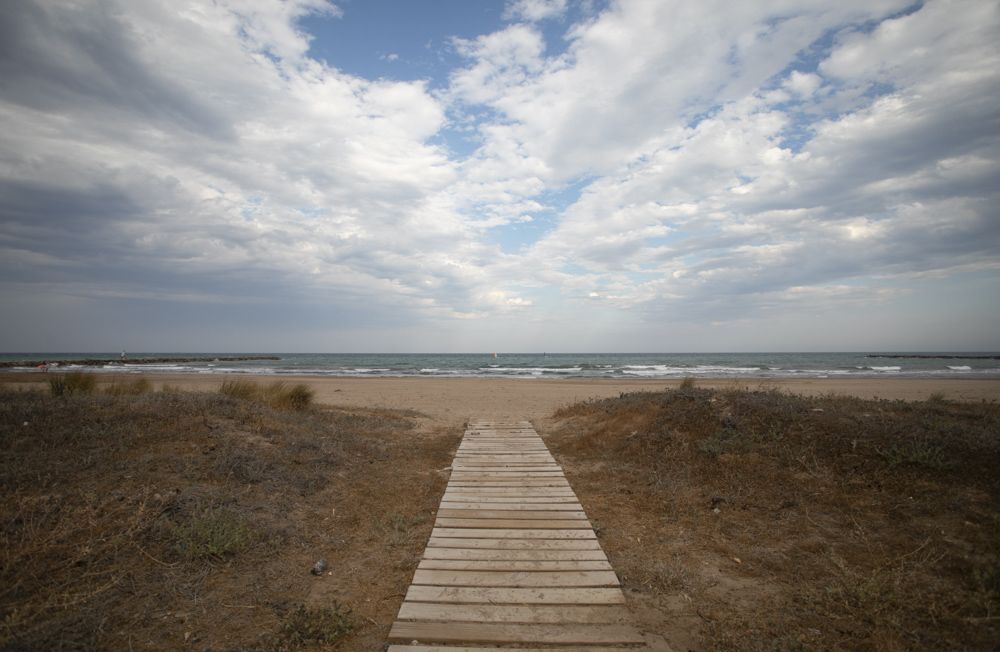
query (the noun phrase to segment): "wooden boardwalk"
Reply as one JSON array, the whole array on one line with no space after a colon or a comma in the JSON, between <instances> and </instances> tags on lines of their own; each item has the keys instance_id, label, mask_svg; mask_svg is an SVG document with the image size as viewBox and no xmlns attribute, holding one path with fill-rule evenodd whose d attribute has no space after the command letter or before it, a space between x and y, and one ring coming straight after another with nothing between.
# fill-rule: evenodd
<instances>
[{"instance_id":1,"label":"wooden boardwalk","mask_svg":"<svg viewBox=\"0 0 1000 652\"><path fill-rule=\"evenodd\" d=\"M576 496L540 437L527 422L497 422L481 420L470 422L452 465L452 473L426 550L389 635L389 652L483 652L500 649L606 652L645 648L643 635L629 623L619 583Z\"/></svg>"}]
</instances>

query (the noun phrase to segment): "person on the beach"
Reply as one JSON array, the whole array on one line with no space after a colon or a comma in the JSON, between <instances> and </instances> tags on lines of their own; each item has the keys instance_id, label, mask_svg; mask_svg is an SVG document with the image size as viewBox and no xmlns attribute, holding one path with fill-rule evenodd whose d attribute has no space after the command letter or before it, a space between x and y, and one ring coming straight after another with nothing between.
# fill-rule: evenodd
<instances>
[{"instance_id":1,"label":"person on the beach","mask_svg":"<svg viewBox=\"0 0 1000 652\"><path fill-rule=\"evenodd\" d=\"M40 371L45 372L49 371L48 370L48 365L47 361L44 361L37 366L37 367Z\"/></svg>"}]
</instances>

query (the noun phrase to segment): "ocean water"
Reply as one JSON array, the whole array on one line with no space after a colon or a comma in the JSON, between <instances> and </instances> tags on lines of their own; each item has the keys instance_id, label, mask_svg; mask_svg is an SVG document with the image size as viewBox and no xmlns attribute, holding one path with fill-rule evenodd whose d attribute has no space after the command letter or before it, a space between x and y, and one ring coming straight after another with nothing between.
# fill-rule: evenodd
<instances>
[{"instance_id":1,"label":"ocean water","mask_svg":"<svg viewBox=\"0 0 1000 652\"><path fill-rule=\"evenodd\" d=\"M847 377L1000 377L1000 359L989 359L983 356L1000 357L998 353L896 353L891 357L873 357L865 353L572 353L498 353L442 354L244 354L277 356L279 360L216 361L182 362L181 358L208 358L241 356L236 353L130 353L129 358L173 358L179 360L154 364L119 363L90 366L62 364L60 369L123 373L161 373L295 375L357 377L502 377L528 379L553 378L663 379L688 377L703 378L824 378ZM0 354L0 361L27 360L55 361L94 358L118 359L118 353L12 353ZM34 371L33 367L13 367L12 371Z\"/></svg>"}]
</instances>

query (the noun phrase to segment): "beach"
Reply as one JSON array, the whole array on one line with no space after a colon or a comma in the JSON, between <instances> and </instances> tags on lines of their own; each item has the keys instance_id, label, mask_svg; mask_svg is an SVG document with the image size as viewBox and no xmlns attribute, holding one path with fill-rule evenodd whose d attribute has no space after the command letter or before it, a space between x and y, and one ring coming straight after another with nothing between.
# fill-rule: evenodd
<instances>
[{"instance_id":1,"label":"beach","mask_svg":"<svg viewBox=\"0 0 1000 652\"><path fill-rule=\"evenodd\" d=\"M235 378L263 383L275 382L304 383L314 391L316 403L327 405L357 407L374 407L414 410L443 425L456 426L471 418L520 419L544 419L559 408L590 399L612 397L627 392L658 391L679 385L680 380L645 380L482 378L441 378L349 377L213 375L143 373L141 377L147 378L158 387L167 385L188 391L215 391L224 380ZM769 389L810 396L829 394L881 399L924 400L933 395L960 401L1000 401L1000 379L933 378L708 379L696 381L699 387ZM43 373L0 374L0 382L23 386L47 381ZM100 382L136 377L132 375L100 374Z\"/></svg>"}]
</instances>

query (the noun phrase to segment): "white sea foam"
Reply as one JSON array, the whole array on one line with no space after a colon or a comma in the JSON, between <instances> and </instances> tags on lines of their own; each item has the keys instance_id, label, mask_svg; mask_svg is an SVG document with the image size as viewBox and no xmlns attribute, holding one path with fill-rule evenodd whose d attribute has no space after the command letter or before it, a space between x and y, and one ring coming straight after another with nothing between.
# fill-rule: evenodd
<instances>
[{"instance_id":1,"label":"white sea foam","mask_svg":"<svg viewBox=\"0 0 1000 652\"><path fill-rule=\"evenodd\" d=\"M870 368L877 372L896 372L901 371L901 366L874 366Z\"/></svg>"},{"instance_id":2,"label":"white sea foam","mask_svg":"<svg viewBox=\"0 0 1000 652\"><path fill-rule=\"evenodd\" d=\"M582 371L582 367L565 367L561 368L551 367L502 367L490 365L489 367L480 368L480 371L491 373L503 374L538 375L547 374L565 374L578 373Z\"/></svg>"},{"instance_id":3,"label":"white sea foam","mask_svg":"<svg viewBox=\"0 0 1000 652\"><path fill-rule=\"evenodd\" d=\"M947 368L954 371L971 371L971 366L963 365L959 365L953 366L949 365Z\"/></svg>"}]
</instances>

